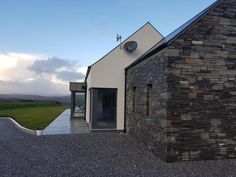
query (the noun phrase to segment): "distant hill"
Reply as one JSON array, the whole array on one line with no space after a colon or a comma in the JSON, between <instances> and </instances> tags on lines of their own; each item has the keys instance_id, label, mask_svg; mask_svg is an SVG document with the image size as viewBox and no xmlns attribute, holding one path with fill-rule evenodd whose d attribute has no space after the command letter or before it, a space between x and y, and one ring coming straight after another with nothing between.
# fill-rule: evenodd
<instances>
[{"instance_id":1,"label":"distant hill","mask_svg":"<svg viewBox=\"0 0 236 177\"><path fill-rule=\"evenodd\" d=\"M41 101L57 101L57 102L69 104L70 102L70 98L69 94L68 96L45 96L33 95L29 95L13 94L0 94L0 101L15 101L24 100Z\"/></svg>"}]
</instances>

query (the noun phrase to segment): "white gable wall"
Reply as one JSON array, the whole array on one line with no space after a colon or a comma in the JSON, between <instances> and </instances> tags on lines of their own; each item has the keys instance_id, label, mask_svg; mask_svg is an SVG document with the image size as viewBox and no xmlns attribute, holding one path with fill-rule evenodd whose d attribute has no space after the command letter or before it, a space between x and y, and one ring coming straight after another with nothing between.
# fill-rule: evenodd
<instances>
[{"instance_id":1,"label":"white gable wall","mask_svg":"<svg viewBox=\"0 0 236 177\"><path fill-rule=\"evenodd\" d=\"M99 88L117 88L117 130L124 130L124 105L125 93L124 95L125 87L125 73L124 69L152 47L159 41L164 38L148 23L145 25L130 37L121 44L122 47L118 46L104 57L93 65L92 64L91 69L87 79L87 94L86 115L86 119L89 123L90 111L90 94L89 89L94 87ZM136 41L138 44L138 48L132 53L127 53L123 48L123 44L128 41Z\"/></svg>"}]
</instances>

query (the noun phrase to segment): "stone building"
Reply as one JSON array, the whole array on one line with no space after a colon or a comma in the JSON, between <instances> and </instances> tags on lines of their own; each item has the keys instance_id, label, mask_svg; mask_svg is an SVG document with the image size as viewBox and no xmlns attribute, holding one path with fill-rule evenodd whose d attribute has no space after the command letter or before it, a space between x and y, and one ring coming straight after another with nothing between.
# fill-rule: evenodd
<instances>
[{"instance_id":1,"label":"stone building","mask_svg":"<svg viewBox=\"0 0 236 177\"><path fill-rule=\"evenodd\" d=\"M138 139L146 144L148 148L168 162L172 162L186 160L200 160L213 159L236 158L236 0L219 0L158 43L157 45L126 68L126 99L125 122L126 131L138 137Z\"/></svg>"}]
</instances>

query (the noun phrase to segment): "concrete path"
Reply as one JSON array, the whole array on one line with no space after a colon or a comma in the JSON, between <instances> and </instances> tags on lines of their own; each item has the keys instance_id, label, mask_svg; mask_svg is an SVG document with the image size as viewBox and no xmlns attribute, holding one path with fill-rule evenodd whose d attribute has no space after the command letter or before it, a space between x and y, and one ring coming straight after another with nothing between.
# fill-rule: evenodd
<instances>
[{"instance_id":1,"label":"concrete path","mask_svg":"<svg viewBox=\"0 0 236 177\"><path fill-rule=\"evenodd\" d=\"M167 163L164 162L147 150L144 146L128 135L115 133L96 133L67 135L39 136L24 133L17 129L10 120L0 120L0 177L66 177L99 177L103 176L122 177L236 177L236 160L203 161L197 162Z\"/></svg>"},{"instance_id":2,"label":"concrete path","mask_svg":"<svg viewBox=\"0 0 236 177\"><path fill-rule=\"evenodd\" d=\"M64 134L75 134L88 133L90 132L88 127L84 119L80 118L78 118L70 119L70 109L66 109L63 113L58 116L54 121L50 123L50 125L43 130L43 135L47 135Z\"/></svg>"}]
</instances>

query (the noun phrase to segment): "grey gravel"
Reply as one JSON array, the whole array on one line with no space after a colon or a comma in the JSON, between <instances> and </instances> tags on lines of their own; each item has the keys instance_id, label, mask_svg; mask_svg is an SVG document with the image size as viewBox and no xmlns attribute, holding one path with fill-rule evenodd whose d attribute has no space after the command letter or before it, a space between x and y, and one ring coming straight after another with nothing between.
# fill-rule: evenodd
<instances>
[{"instance_id":1,"label":"grey gravel","mask_svg":"<svg viewBox=\"0 0 236 177\"><path fill-rule=\"evenodd\" d=\"M15 128L9 120L0 120L0 176L3 177L63 177L83 176L87 177L106 176L141 176L150 177L154 176L167 177L215 177L225 177L236 176L236 160L201 161L193 162L165 163L146 149L142 144L137 143L135 139L125 134L109 133L66 135L40 136L40 137L24 133Z\"/></svg>"}]
</instances>

